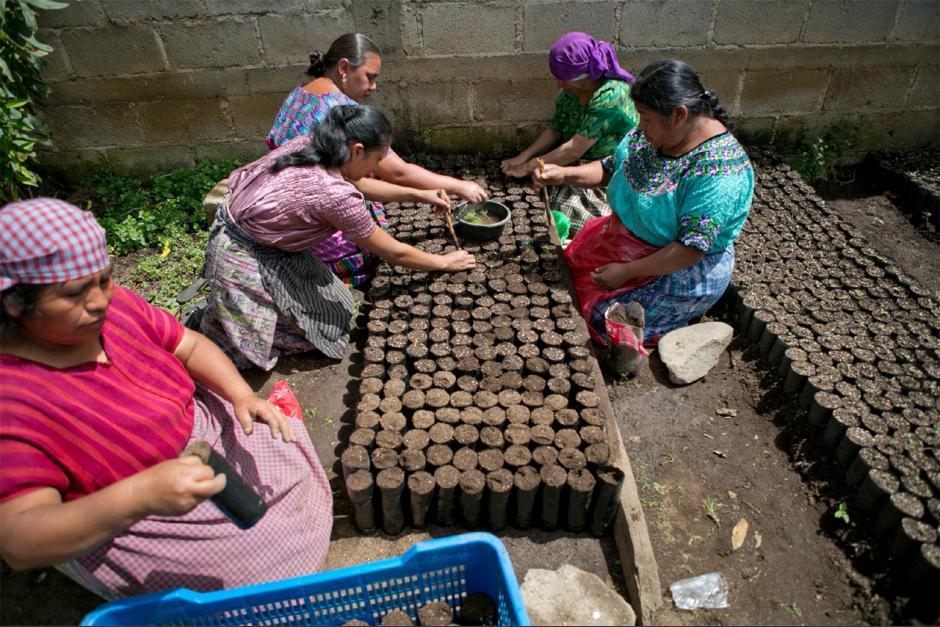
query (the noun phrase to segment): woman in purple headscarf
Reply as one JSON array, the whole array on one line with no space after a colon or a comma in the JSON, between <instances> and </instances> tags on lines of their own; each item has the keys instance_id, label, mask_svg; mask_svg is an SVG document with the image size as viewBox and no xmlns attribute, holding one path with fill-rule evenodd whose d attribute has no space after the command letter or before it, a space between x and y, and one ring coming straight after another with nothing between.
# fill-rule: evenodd
<instances>
[{"instance_id":1,"label":"woman in purple headscarf","mask_svg":"<svg viewBox=\"0 0 940 627\"><path fill-rule=\"evenodd\" d=\"M529 176L537 166L537 158L541 157L545 162L561 165L575 165L609 156L627 133L636 126L638 119L630 94L633 76L619 66L614 49L609 43L596 40L584 32L568 32L552 46L549 55L549 67L561 91L556 98L554 116L549 127L527 148L514 157L503 161L501 167L506 175L520 178ZM611 213L603 189L584 190L568 186L553 187L550 203L552 208L565 214L571 221L569 237L573 237L588 219Z\"/></svg>"}]
</instances>

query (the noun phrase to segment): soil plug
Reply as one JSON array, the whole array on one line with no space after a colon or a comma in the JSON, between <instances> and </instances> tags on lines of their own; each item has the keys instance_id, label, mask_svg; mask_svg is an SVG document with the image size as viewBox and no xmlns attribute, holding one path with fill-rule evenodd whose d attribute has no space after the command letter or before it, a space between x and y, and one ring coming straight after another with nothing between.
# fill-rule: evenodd
<instances>
[{"instance_id":1,"label":"soil plug","mask_svg":"<svg viewBox=\"0 0 940 627\"><path fill-rule=\"evenodd\" d=\"M579 532L584 529L588 518L588 508L591 496L596 482L590 471L584 468L571 470L567 475L568 495L568 504L566 516L567 520L567 529L573 532Z\"/></svg>"},{"instance_id":2,"label":"soil plug","mask_svg":"<svg viewBox=\"0 0 940 627\"><path fill-rule=\"evenodd\" d=\"M540 520L542 528L547 531L554 531L558 525L562 489L567 479L567 472L561 467L555 464L543 466L540 471L540 475L542 483L542 509Z\"/></svg>"},{"instance_id":3,"label":"soil plug","mask_svg":"<svg viewBox=\"0 0 940 627\"><path fill-rule=\"evenodd\" d=\"M597 537L602 536L615 517L618 508L622 486L625 476L621 470L611 465L597 471L597 479L590 516L590 533Z\"/></svg>"},{"instance_id":4,"label":"soil plug","mask_svg":"<svg viewBox=\"0 0 940 627\"><path fill-rule=\"evenodd\" d=\"M514 481L513 473L504 468L493 471L486 475L486 484L488 489L487 506L489 528L496 530L504 528L508 521L509 499L512 492Z\"/></svg>"},{"instance_id":5,"label":"soil plug","mask_svg":"<svg viewBox=\"0 0 940 627\"><path fill-rule=\"evenodd\" d=\"M352 474L345 479L346 488L348 497L354 508L354 521L357 528L363 532L372 532L375 528L375 517L373 501L373 489L374 483L372 475L367 471L361 470Z\"/></svg>"},{"instance_id":6,"label":"soil plug","mask_svg":"<svg viewBox=\"0 0 940 627\"><path fill-rule=\"evenodd\" d=\"M433 473L437 487L437 494L435 514L437 523L443 526L453 526L456 516L456 494L461 472L451 465L445 465L440 467Z\"/></svg>"},{"instance_id":7,"label":"soil plug","mask_svg":"<svg viewBox=\"0 0 940 627\"><path fill-rule=\"evenodd\" d=\"M430 473L423 471L419 471L409 476L407 482L410 503L411 519L412 526L416 528L424 528L427 523L427 517L434 492L435 484L434 478Z\"/></svg>"},{"instance_id":8,"label":"soil plug","mask_svg":"<svg viewBox=\"0 0 940 627\"><path fill-rule=\"evenodd\" d=\"M230 518L240 529L248 529L255 525L266 513L267 507L263 500L252 487L248 485L227 461L212 449L208 443L202 440L191 443L180 456L194 455L214 471L216 475L223 474L226 478L225 489L210 498L218 508Z\"/></svg>"},{"instance_id":9,"label":"soil plug","mask_svg":"<svg viewBox=\"0 0 940 627\"><path fill-rule=\"evenodd\" d=\"M459 482L460 490L460 502L461 516L464 523L468 528L473 528L479 525L481 515L483 494L486 483L486 479L482 472L474 468L461 473Z\"/></svg>"},{"instance_id":10,"label":"soil plug","mask_svg":"<svg viewBox=\"0 0 940 627\"><path fill-rule=\"evenodd\" d=\"M451 624L453 617L453 610L446 602L436 601L424 605L418 611L419 624L425 626L445 626Z\"/></svg>"},{"instance_id":11,"label":"soil plug","mask_svg":"<svg viewBox=\"0 0 940 627\"><path fill-rule=\"evenodd\" d=\"M342 454L340 459L344 478L347 478L356 472L363 470L368 471L370 467L370 463L369 452L365 447L357 445L353 445L348 447Z\"/></svg>"},{"instance_id":12,"label":"soil plug","mask_svg":"<svg viewBox=\"0 0 940 627\"><path fill-rule=\"evenodd\" d=\"M523 466L517 470L514 476L515 494L515 523L517 527L524 529L529 527L538 489L541 479L538 471L533 466Z\"/></svg>"},{"instance_id":13,"label":"soil plug","mask_svg":"<svg viewBox=\"0 0 940 627\"><path fill-rule=\"evenodd\" d=\"M469 595L464 599L461 608L459 623L465 625L496 625L498 620L496 603L490 595L484 592L478 592Z\"/></svg>"},{"instance_id":14,"label":"soil plug","mask_svg":"<svg viewBox=\"0 0 940 627\"><path fill-rule=\"evenodd\" d=\"M388 612L383 616L381 623L382 627L409 627L415 625L409 615L403 611L395 609Z\"/></svg>"},{"instance_id":15,"label":"soil plug","mask_svg":"<svg viewBox=\"0 0 940 627\"><path fill-rule=\"evenodd\" d=\"M376 479L376 484L379 489L382 512L382 528L388 535L397 535L404 529L404 520L401 499L405 484L405 472L400 468L394 467L380 471Z\"/></svg>"}]
</instances>

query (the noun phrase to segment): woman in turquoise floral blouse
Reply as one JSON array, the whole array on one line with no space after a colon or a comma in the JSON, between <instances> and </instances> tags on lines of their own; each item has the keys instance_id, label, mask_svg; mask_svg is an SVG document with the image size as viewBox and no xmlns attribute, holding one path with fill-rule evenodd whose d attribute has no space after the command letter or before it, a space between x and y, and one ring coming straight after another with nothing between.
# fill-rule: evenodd
<instances>
[{"instance_id":1,"label":"woman in turquoise floral blouse","mask_svg":"<svg viewBox=\"0 0 940 627\"><path fill-rule=\"evenodd\" d=\"M546 163L563 165L584 163L609 156L627 132L637 125L637 114L630 96L630 86L634 77L619 66L613 47L608 42L598 41L583 32L568 32L552 46L549 55L549 68L561 90L555 101L555 113L550 125L531 145L514 157L503 161L501 167L506 176L527 177L538 167L539 156ZM552 189L550 201L552 208L565 214L571 221L569 234L572 238L588 219L611 213L603 189L560 186Z\"/></svg>"},{"instance_id":2,"label":"woman in turquoise floral blouse","mask_svg":"<svg viewBox=\"0 0 940 627\"><path fill-rule=\"evenodd\" d=\"M544 173L533 172L535 186L567 184L585 188L609 183L607 193L613 215L590 222L565 251L583 313L597 342L606 343L605 313L611 304L637 302L645 309L647 343L655 343L662 334L686 325L714 305L728 286L734 263L734 239L739 235L748 214L753 194L754 174L746 152L730 132L728 117L714 93L703 87L697 74L687 64L676 60L660 60L645 67L632 87L632 97L640 117L639 128L627 134L610 158L575 167L547 166Z\"/></svg>"}]
</instances>

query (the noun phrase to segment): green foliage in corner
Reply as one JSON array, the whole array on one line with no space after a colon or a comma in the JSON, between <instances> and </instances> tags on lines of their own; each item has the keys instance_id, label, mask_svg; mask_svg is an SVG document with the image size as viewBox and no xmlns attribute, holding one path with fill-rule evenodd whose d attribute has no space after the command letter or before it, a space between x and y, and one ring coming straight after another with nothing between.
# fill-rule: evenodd
<instances>
[{"instance_id":1,"label":"green foliage in corner","mask_svg":"<svg viewBox=\"0 0 940 627\"><path fill-rule=\"evenodd\" d=\"M49 0L0 0L0 103L0 201L14 200L26 196L26 188L38 186L40 180L33 168L36 160L36 145L48 143L48 135L43 124L36 114L48 91L41 78L45 55L52 51L51 47L37 40L37 11L66 8L66 3Z\"/></svg>"},{"instance_id":2,"label":"green foliage in corner","mask_svg":"<svg viewBox=\"0 0 940 627\"><path fill-rule=\"evenodd\" d=\"M806 133L775 140L779 145L781 151L792 167L799 172L802 178L812 185L837 180L836 174L843 160L857 145L857 129L847 122L841 122L828 126L817 134Z\"/></svg>"},{"instance_id":3,"label":"green foliage in corner","mask_svg":"<svg viewBox=\"0 0 940 627\"><path fill-rule=\"evenodd\" d=\"M202 202L207 193L241 163L237 161L202 161L193 167L155 176L149 181L118 173L108 166L100 167L92 173L88 181L92 193L88 208L94 212L101 225L106 229L109 246L113 254L125 255L141 248L158 245L167 248L187 234L203 231L208 227L210 220L203 209Z\"/></svg>"}]
</instances>

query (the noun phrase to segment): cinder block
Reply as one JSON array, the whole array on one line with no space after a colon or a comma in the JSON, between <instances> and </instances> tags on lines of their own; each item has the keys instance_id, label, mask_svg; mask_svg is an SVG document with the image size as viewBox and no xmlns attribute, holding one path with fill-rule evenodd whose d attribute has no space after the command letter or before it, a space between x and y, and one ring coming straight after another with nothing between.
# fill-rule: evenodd
<instances>
[{"instance_id":1,"label":"cinder block","mask_svg":"<svg viewBox=\"0 0 940 627\"><path fill-rule=\"evenodd\" d=\"M90 104L108 102L135 102L159 100L197 100L207 98L216 98L247 93L244 70L238 69L204 70L190 72L164 72L129 77L93 78L52 82L49 103L55 105Z\"/></svg>"},{"instance_id":2,"label":"cinder block","mask_svg":"<svg viewBox=\"0 0 940 627\"><path fill-rule=\"evenodd\" d=\"M305 63L271 68L265 67L244 69L247 93L281 93L285 96L295 87L299 84L304 84L312 79L305 74L309 64Z\"/></svg>"},{"instance_id":3,"label":"cinder block","mask_svg":"<svg viewBox=\"0 0 940 627\"><path fill-rule=\"evenodd\" d=\"M185 168L192 167L195 163L193 146L187 143L171 145L121 148L113 148L106 151L105 155L108 162L119 171L127 171L136 175L143 176Z\"/></svg>"},{"instance_id":4,"label":"cinder block","mask_svg":"<svg viewBox=\"0 0 940 627\"><path fill-rule=\"evenodd\" d=\"M861 68L836 70L833 74L824 106L825 111L854 111L902 107L906 101L913 77L914 67L882 67L880 68Z\"/></svg>"},{"instance_id":5,"label":"cinder block","mask_svg":"<svg viewBox=\"0 0 940 627\"><path fill-rule=\"evenodd\" d=\"M144 139L147 144L167 144L176 143L192 145L202 140L214 140L231 139L234 133L222 108L222 102L215 99L211 100L188 101L147 102L137 105Z\"/></svg>"},{"instance_id":6,"label":"cinder block","mask_svg":"<svg viewBox=\"0 0 940 627\"><path fill-rule=\"evenodd\" d=\"M729 49L695 48L684 49L676 48L659 48L635 51L631 50L622 51L618 55L622 62L627 62L623 66L635 74L639 74L642 69L650 63L661 59L670 58L682 60L698 73L731 72L738 72L747 69L750 50L743 48Z\"/></svg>"},{"instance_id":7,"label":"cinder block","mask_svg":"<svg viewBox=\"0 0 940 627\"><path fill-rule=\"evenodd\" d=\"M596 39L613 42L617 35L615 10L617 3L612 1L588 2L583 1L575 3L556 0L544 2L530 0L524 5L523 40L523 49L527 52L547 52L559 37L569 31L581 31L589 33Z\"/></svg>"},{"instance_id":8,"label":"cinder block","mask_svg":"<svg viewBox=\"0 0 940 627\"><path fill-rule=\"evenodd\" d=\"M860 45L828 46L817 45L751 49L748 70L772 70L846 68L904 65L910 66L921 63L936 64L940 58L940 50L937 46L918 44L864 44Z\"/></svg>"},{"instance_id":9,"label":"cinder block","mask_svg":"<svg viewBox=\"0 0 940 627\"><path fill-rule=\"evenodd\" d=\"M927 106L935 108L940 107L940 73L937 66L918 66L916 69L916 76L909 95L907 103L907 107L916 107Z\"/></svg>"},{"instance_id":10,"label":"cinder block","mask_svg":"<svg viewBox=\"0 0 940 627\"><path fill-rule=\"evenodd\" d=\"M856 43L884 41L893 27L898 0L815 0L811 8L803 38L805 42L816 43Z\"/></svg>"},{"instance_id":11,"label":"cinder block","mask_svg":"<svg viewBox=\"0 0 940 627\"><path fill-rule=\"evenodd\" d=\"M55 28L85 26L101 26L105 21L99 10L95 0L71 0L66 8L42 11L38 18L39 25L44 28Z\"/></svg>"},{"instance_id":12,"label":"cinder block","mask_svg":"<svg viewBox=\"0 0 940 627\"><path fill-rule=\"evenodd\" d=\"M52 51L44 57L43 81L48 84L49 82L66 79L69 75L71 71L63 45L57 34L53 31L41 30L38 35L38 40L52 47Z\"/></svg>"},{"instance_id":13,"label":"cinder block","mask_svg":"<svg viewBox=\"0 0 940 627\"><path fill-rule=\"evenodd\" d=\"M408 100L407 105L411 124L420 127L426 125L457 124L467 124L470 119L470 85L455 83L436 83L416 85L408 90L407 96Z\"/></svg>"},{"instance_id":14,"label":"cinder block","mask_svg":"<svg viewBox=\"0 0 940 627\"><path fill-rule=\"evenodd\" d=\"M149 26L138 25L115 26L85 30L66 30L61 33L61 39L75 74L80 77L106 76L149 72L163 70L164 66L157 35Z\"/></svg>"},{"instance_id":15,"label":"cinder block","mask_svg":"<svg viewBox=\"0 0 940 627\"><path fill-rule=\"evenodd\" d=\"M236 136L241 139L252 140L266 137L271 128L277 113L283 101L281 96L273 94L241 96L228 99L230 112L235 125Z\"/></svg>"},{"instance_id":16,"label":"cinder block","mask_svg":"<svg viewBox=\"0 0 940 627\"><path fill-rule=\"evenodd\" d=\"M935 0L902 0L900 12L892 37L896 40L924 40L935 41L940 40L940 3Z\"/></svg>"},{"instance_id":17,"label":"cinder block","mask_svg":"<svg viewBox=\"0 0 940 627\"><path fill-rule=\"evenodd\" d=\"M401 7L400 16L401 49L406 57L419 55L422 47L420 29L420 11L415 7L406 5Z\"/></svg>"},{"instance_id":18,"label":"cinder block","mask_svg":"<svg viewBox=\"0 0 940 627\"><path fill-rule=\"evenodd\" d=\"M354 25L351 30L367 34L379 48L382 52L384 58L389 59L400 57L402 49L402 37L401 20L402 4L401 0L358 0L349 3L347 10L351 14ZM338 31L336 35L342 34Z\"/></svg>"},{"instance_id":19,"label":"cinder block","mask_svg":"<svg viewBox=\"0 0 940 627\"><path fill-rule=\"evenodd\" d=\"M209 15L280 14L303 12L311 8L307 0L279 0L275 3L268 0L206 0ZM342 0L334 0L329 2L325 0L314 1L314 8L334 8L342 4Z\"/></svg>"},{"instance_id":20,"label":"cinder block","mask_svg":"<svg viewBox=\"0 0 940 627\"><path fill-rule=\"evenodd\" d=\"M256 36L254 22L237 18L221 18L192 23L169 23L159 26L170 67L174 69L196 69L258 64L262 60Z\"/></svg>"},{"instance_id":21,"label":"cinder block","mask_svg":"<svg viewBox=\"0 0 940 627\"><path fill-rule=\"evenodd\" d=\"M291 64L306 61L312 51L319 50L325 54L331 44L338 35L355 30L351 15L346 10L336 10L310 15L282 16L278 14L257 18L267 61L273 64Z\"/></svg>"},{"instance_id":22,"label":"cinder block","mask_svg":"<svg viewBox=\"0 0 940 627\"><path fill-rule=\"evenodd\" d=\"M116 23L129 22L137 22L197 17L203 15L203 3L199 0L175 0L168 2L161 0L100 0L102 8L109 20Z\"/></svg>"},{"instance_id":23,"label":"cinder block","mask_svg":"<svg viewBox=\"0 0 940 627\"><path fill-rule=\"evenodd\" d=\"M911 112L872 113L863 115L861 147L872 150L880 150L896 148L925 147L923 146L937 147L940 143L940 118L935 111L915 111Z\"/></svg>"},{"instance_id":24,"label":"cinder block","mask_svg":"<svg viewBox=\"0 0 940 627\"><path fill-rule=\"evenodd\" d=\"M729 115L733 116L737 114L737 104L738 90L743 74L742 72L730 71L732 72L704 72L698 75L703 85L717 95L721 104Z\"/></svg>"},{"instance_id":25,"label":"cinder block","mask_svg":"<svg viewBox=\"0 0 940 627\"><path fill-rule=\"evenodd\" d=\"M772 117L753 117L743 118L737 117L732 120L733 126L732 132L738 140L747 145L767 144L773 141L776 118Z\"/></svg>"},{"instance_id":26,"label":"cinder block","mask_svg":"<svg viewBox=\"0 0 940 627\"><path fill-rule=\"evenodd\" d=\"M226 140L211 142L203 142L195 146L196 160L235 160L240 159L248 161L256 160L268 152L267 146L263 138L248 140Z\"/></svg>"},{"instance_id":27,"label":"cinder block","mask_svg":"<svg viewBox=\"0 0 940 627\"><path fill-rule=\"evenodd\" d=\"M797 70L780 72L774 71L746 72L739 108L740 114L747 117L756 117L776 113L811 112L818 111L829 80L829 71L815 70L803 71Z\"/></svg>"},{"instance_id":28,"label":"cinder block","mask_svg":"<svg viewBox=\"0 0 940 627\"><path fill-rule=\"evenodd\" d=\"M515 7L504 1L498 3L485 5L472 2L440 3L422 7L421 12L423 39L423 53L431 55L491 54L515 51Z\"/></svg>"},{"instance_id":29,"label":"cinder block","mask_svg":"<svg viewBox=\"0 0 940 627\"><path fill-rule=\"evenodd\" d=\"M797 41L809 4L808 0L720 0L713 37L716 44L770 44L791 43Z\"/></svg>"},{"instance_id":30,"label":"cinder block","mask_svg":"<svg viewBox=\"0 0 940 627\"><path fill-rule=\"evenodd\" d=\"M624 3L621 16L620 45L626 47L666 46L671 47L698 46L706 44L712 20L712 0L629 0Z\"/></svg>"},{"instance_id":31,"label":"cinder block","mask_svg":"<svg viewBox=\"0 0 940 627\"><path fill-rule=\"evenodd\" d=\"M55 147L61 150L68 149L141 144L143 139L135 111L126 104L100 104L93 107L46 107L41 114L51 131Z\"/></svg>"},{"instance_id":32,"label":"cinder block","mask_svg":"<svg viewBox=\"0 0 940 627\"><path fill-rule=\"evenodd\" d=\"M463 152L480 152L488 154L500 154L508 152L507 148L518 144L517 129L512 126L486 126L480 127L465 125L463 126L429 127L418 129L413 137L417 138L416 144L427 146L436 151Z\"/></svg>"},{"instance_id":33,"label":"cinder block","mask_svg":"<svg viewBox=\"0 0 940 627\"><path fill-rule=\"evenodd\" d=\"M475 122L492 123L509 122L513 123L528 122L540 122L547 127L554 113L554 103L559 91L554 80L533 78L529 80L499 81L484 81L471 86L471 119Z\"/></svg>"},{"instance_id":34,"label":"cinder block","mask_svg":"<svg viewBox=\"0 0 940 627\"><path fill-rule=\"evenodd\" d=\"M43 170L56 173L55 177L74 184L83 182L83 180L91 170L106 162L104 151L99 149L55 150L42 149L38 154L38 160Z\"/></svg>"},{"instance_id":35,"label":"cinder block","mask_svg":"<svg viewBox=\"0 0 940 627\"><path fill-rule=\"evenodd\" d=\"M398 82L404 80L410 83L423 83L431 81L471 82L498 78L504 80L519 80L536 77L550 77L547 56L543 53L474 57L406 58L383 64L382 73L379 79L379 84Z\"/></svg>"}]
</instances>

